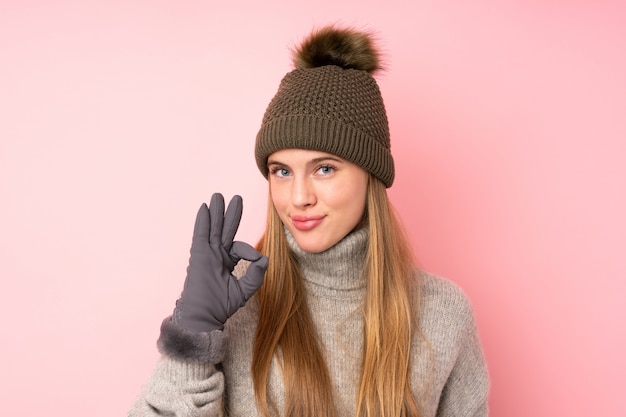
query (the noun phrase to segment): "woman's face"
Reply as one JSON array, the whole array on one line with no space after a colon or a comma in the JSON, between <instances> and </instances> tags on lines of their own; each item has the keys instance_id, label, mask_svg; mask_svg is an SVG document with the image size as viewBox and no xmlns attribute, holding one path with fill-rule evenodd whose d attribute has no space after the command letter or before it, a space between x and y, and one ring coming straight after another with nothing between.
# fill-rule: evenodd
<instances>
[{"instance_id":1,"label":"woman's face","mask_svg":"<svg viewBox=\"0 0 626 417\"><path fill-rule=\"evenodd\" d=\"M283 223L294 237L299 247L306 252L315 253L321 252L333 246L354 229L361 219L365 210L368 173L360 167L335 155L317 151L297 149L285 149L273 153L268 157L269 181L272 201Z\"/></svg>"}]
</instances>

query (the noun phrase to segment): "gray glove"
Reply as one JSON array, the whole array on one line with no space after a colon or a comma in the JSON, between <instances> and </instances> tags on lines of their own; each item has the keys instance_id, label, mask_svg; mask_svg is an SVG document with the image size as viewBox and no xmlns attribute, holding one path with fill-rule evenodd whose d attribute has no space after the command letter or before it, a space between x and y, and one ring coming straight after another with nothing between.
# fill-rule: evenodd
<instances>
[{"instance_id":1,"label":"gray glove","mask_svg":"<svg viewBox=\"0 0 626 417\"><path fill-rule=\"evenodd\" d=\"M223 329L225 321L236 312L257 290L263 282L268 259L245 242L233 242L242 214L242 198L238 195L233 197L225 214L224 211L224 197L217 193L212 196L209 209L204 202L198 212L195 225L187 274L181 298L177 301L172 320L180 326L194 332L206 332ZM241 258L251 261L246 274L239 279L232 275L234 267Z\"/></svg>"}]
</instances>

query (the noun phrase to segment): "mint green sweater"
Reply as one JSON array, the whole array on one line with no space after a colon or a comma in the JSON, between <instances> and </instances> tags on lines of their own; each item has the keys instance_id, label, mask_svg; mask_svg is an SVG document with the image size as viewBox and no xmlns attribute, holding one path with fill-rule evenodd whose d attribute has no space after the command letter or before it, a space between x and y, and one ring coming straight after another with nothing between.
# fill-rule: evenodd
<instances>
[{"instance_id":1,"label":"mint green sweater","mask_svg":"<svg viewBox=\"0 0 626 417\"><path fill-rule=\"evenodd\" d=\"M250 369L257 318L256 305L253 298L227 321L224 331L215 331L208 334L194 335L177 328L167 320L163 324L159 346L162 356L131 410L128 416L229 417L249 417L257 415ZM489 378L470 303L462 291L453 283L428 274L420 274L415 283L421 285L419 323L428 343L416 335L412 348L414 352L411 373L411 385L423 417L448 416L487 416ZM368 230L359 230L349 235L331 249L319 254L304 253L290 237L290 245L297 257L305 281L309 306L323 345L336 394L335 403L341 417L354 417L363 343L363 318L361 312L367 284L359 273L364 261ZM268 382L268 392L281 408L284 403L284 389L278 363L273 363Z\"/></svg>"}]
</instances>

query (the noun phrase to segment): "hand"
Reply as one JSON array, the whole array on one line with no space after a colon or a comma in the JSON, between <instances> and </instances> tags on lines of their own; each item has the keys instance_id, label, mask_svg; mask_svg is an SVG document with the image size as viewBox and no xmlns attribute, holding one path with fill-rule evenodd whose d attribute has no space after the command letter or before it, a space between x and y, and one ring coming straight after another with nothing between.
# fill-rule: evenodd
<instances>
[{"instance_id":1,"label":"hand","mask_svg":"<svg viewBox=\"0 0 626 417\"><path fill-rule=\"evenodd\" d=\"M173 316L174 322L180 326L195 332L206 332L223 329L226 320L236 312L257 290L263 282L268 259L246 243L233 241L242 215L242 197L233 196L225 213L223 196L217 193L212 196L209 209L204 202L198 212L195 225L187 274L181 298L177 301ZM246 274L239 279L232 275L234 267L240 259L251 261Z\"/></svg>"}]
</instances>

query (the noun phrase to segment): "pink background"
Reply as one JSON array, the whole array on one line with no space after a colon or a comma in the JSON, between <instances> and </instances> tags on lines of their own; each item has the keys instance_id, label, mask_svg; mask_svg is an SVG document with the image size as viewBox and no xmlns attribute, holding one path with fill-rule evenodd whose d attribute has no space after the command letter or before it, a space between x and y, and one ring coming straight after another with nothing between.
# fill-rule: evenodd
<instances>
[{"instance_id":1,"label":"pink background","mask_svg":"<svg viewBox=\"0 0 626 417\"><path fill-rule=\"evenodd\" d=\"M215 191L244 196L245 208L239 239L255 242L263 227L266 187L254 164L252 146L264 109L290 65L288 49L315 26L336 22L378 30L389 71L378 79L388 107L398 177L390 193L407 226L423 267L459 283L473 300L493 383L490 405L493 416L625 416L626 220L626 9L623 2L593 1L320 1L169 2L2 1L0 8L0 314L3 324L0 346L0 402L3 415L124 416L158 357L155 344L161 319L170 313L182 287L195 211Z\"/></svg>"}]
</instances>

